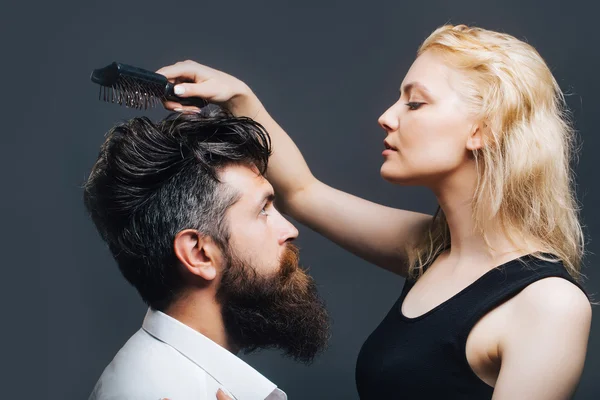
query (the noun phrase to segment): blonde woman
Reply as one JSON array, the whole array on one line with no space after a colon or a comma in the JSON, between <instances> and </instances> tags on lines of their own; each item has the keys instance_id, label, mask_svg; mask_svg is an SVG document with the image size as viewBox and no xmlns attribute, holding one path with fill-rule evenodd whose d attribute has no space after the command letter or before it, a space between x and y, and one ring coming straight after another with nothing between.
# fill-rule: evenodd
<instances>
[{"instance_id":1,"label":"blonde woman","mask_svg":"<svg viewBox=\"0 0 600 400\"><path fill-rule=\"evenodd\" d=\"M224 73L187 60L157 71L176 81L193 80L176 86L181 97L199 96L229 108L234 114L255 118L271 134L273 149L267 175L277 194L277 208L362 258L406 278L404 289L384 320L363 345L357 361L356 378L360 399L400 398L413 399L567 399L573 394L583 369L591 319L591 305L579 282L584 240L579 220L570 166L573 150L573 130L566 119L564 98L547 65L533 47L509 35L463 25L439 27L425 40L401 85L399 100L378 118L385 135L381 176L392 184L425 186L434 192L440 207L434 216L382 206L337 190L315 179L293 141L271 117L246 84ZM164 105L177 111L194 111L175 102Z\"/></svg>"}]
</instances>

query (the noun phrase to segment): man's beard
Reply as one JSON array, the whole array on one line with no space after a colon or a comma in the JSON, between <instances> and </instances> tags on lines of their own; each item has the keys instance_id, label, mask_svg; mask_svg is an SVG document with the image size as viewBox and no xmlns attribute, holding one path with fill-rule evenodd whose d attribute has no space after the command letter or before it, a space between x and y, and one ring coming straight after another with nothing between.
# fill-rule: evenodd
<instances>
[{"instance_id":1,"label":"man's beard","mask_svg":"<svg viewBox=\"0 0 600 400\"><path fill-rule=\"evenodd\" d=\"M302 269L298 267L298 250L294 245L288 244L280 263L280 270L273 276L264 277L257 273L253 266L245 264L233 254L228 254L228 266L225 270L216 296L221 305L224 323L228 338L235 346L247 353L260 349L273 348L283 350L285 355L306 363L311 363L315 356L326 348L329 337L329 318L323 302L318 294L314 280Z\"/></svg>"}]
</instances>

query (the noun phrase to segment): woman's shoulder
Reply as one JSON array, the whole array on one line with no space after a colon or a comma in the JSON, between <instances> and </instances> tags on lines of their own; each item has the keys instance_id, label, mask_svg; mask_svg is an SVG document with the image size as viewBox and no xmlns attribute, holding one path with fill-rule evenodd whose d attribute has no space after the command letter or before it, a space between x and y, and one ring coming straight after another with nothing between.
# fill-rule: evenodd
<instances>
[{"instance_id":1,"label":"woman's shoulder","mask_svg":"<svg viewBox=\"0 0 600 400\"><path fill-rule=\"evenodd\" d=\"M514 312L524 319L532 321L538 319L543 319L550 323L554 322L559 323L563 323L566 321L573 323L578 321L582 323L591 320L591 304L586 294L581 288L574 283L562 277L548 277L536 281L530 284L521 291L514 299Z\"/></svg>"}]
</instances>

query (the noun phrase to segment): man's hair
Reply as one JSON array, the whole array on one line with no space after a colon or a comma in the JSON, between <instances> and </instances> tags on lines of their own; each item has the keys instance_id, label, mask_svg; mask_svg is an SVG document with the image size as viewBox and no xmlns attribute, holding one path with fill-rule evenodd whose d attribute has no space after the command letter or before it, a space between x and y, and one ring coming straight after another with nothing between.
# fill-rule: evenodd
<instances>
[{"instance_id":1,"label":"man's hair","mask_svg":"<svg viewBox=\"0 0 600 400\"><path fill-rule=\"evenodd\" d=\"M261 175L265 174L271 150L270 138L262 126L249 118L238 118L223 110L214 108L197 114L172 114L157 124L144 117L132 119L115 127L108 132L96 162L84 187L84 203L102 238L107 244L123 275L138 291L145 302L154 309L165 310L185 286L179 262L174 252L174 239L177 233L185 229L195 229L212 238L222 250L226 250L230 232L224 218L226 210L241 196L219 181L219 171L230 164L242 164L256 167Z\"/></svg>"}]
</instances>

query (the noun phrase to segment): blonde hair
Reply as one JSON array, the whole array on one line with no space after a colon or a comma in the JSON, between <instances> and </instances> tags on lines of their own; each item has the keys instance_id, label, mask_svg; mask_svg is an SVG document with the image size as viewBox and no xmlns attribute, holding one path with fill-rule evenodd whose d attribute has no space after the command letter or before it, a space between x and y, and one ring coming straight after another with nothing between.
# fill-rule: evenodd
<instances>
[{"instance_id":1,"label":"blonde hair","mask_svg":"<svg viewBox=\"0 0 600 400\"><path fill-rule=\"evenodd\" d=\"M575 149L575 132L570 123L563 94L544 60L532 46L509 35L483 29L460 25L439 27L427 38L419 49L417 55L434 50L451 66L462 72L466 80L461 82L460 93L476 116L487 125L483 147L473 153L479 175L473 201L473 217L477 228L485 237L486 227L495 222L499 224L512 241L534 239L544 247L532 255L541 259L562 261L570 274L576 279L580 278L580 265L584 249L584 238L578 215L579 210L574 192L574 179L570 166ZM442 210L438 208L430 227L408 252L410 261L409 276L416 278L421 276L425 267L451 245L448 225Z\"/></svg>"}]
</instances>

